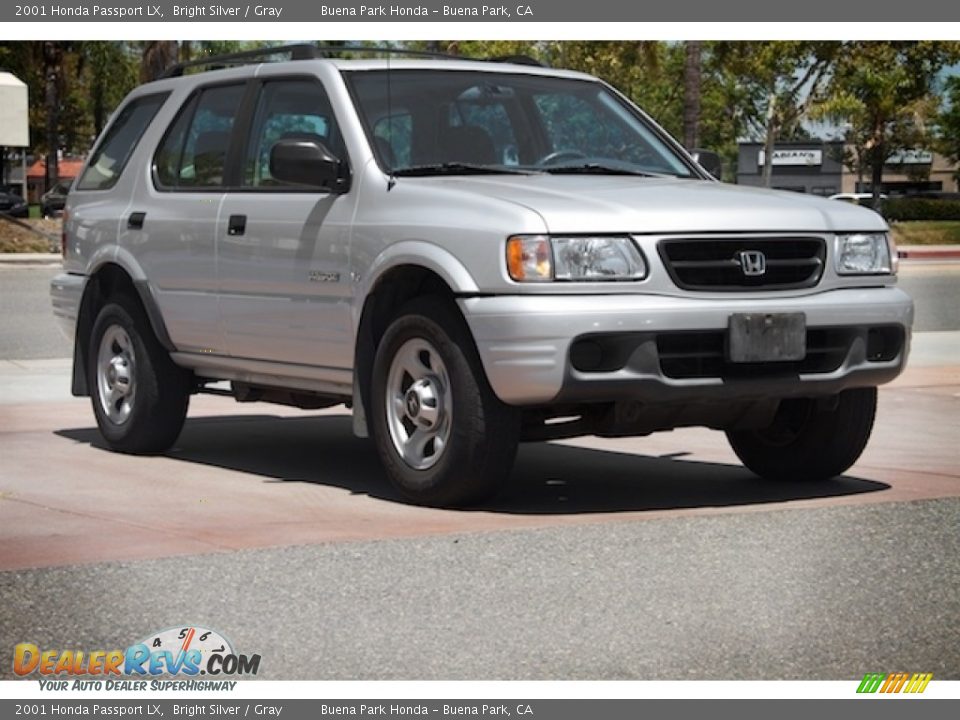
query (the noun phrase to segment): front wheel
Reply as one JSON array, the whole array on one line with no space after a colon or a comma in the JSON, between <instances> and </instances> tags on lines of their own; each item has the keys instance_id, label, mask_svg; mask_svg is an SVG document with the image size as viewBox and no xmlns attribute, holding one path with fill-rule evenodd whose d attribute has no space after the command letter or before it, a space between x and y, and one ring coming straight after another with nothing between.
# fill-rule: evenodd
<instances>
[{"instance_id":1,"label":"front wheel","mask_svg":"<svg viewBox=\"0 0 960 720\"><path fill-rule=\"evenodd\" d=\"M727 437L734 451L746 467L758 475L768 479L795 481L808 480L813 481L830 479L842 474L856 462L865 448L873 427L877 401L877 388L860 388L844 391L834 398L823 399L801 398L783 400L771 426L761 430L728 431Z\"/></svg>"},{"instance_id":2,"label":"front wheel","mask_svg":"<svg viewBox=\"0 0 960 720\"><path fill-rule=\"evenodd\" d=\"M502 403L490 389L463 320L439 297L416 299L404 307L386 331L378 347L374 364L370 398L371 429L380 459L393 486L409 501L432 506L461 506L479 502L494 495L508 475L515 456L519 432L519 412Z\"/></svg>"},{"instance_id":3,"label":"front wheel","mask_svg":"<svg viewBox=\"0 0 960 720\"><path fill-rule=\"evenodd\" d=\"M183 426L189 400L190 374L175 365L154 335L145 314L133 299L120 298L103 307L95 320L91 336L88 366L91 400L101 434L112 449L123 452L145 454L165 452L174 443Z\"/></svg>"}]
</instances>

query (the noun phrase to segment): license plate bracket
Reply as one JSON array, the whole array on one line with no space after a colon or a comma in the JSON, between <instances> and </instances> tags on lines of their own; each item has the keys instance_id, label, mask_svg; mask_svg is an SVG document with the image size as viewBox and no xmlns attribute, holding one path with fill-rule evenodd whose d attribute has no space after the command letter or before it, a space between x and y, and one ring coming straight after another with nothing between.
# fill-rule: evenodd
<instances>
[{"instance_id":1,"label":"license plate bracket","mask_svg":"<svg viewBox=\"0 0 960 720\"><path fill-rule=\"evenodd\" d=\"M805 313L737 313L729 315L727 351L728 360L733 363L786 362L802 360L806 354L806 322Z\"/></svg>"}]
</instances>

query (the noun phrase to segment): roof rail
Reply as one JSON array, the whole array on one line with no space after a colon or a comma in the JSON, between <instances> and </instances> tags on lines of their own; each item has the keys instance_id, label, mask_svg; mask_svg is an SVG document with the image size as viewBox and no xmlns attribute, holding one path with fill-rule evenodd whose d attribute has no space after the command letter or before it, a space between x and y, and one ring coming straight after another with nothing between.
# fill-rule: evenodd
<instances>
[{"instance_id":1,"label":"roof rail","mask_svg":"<svg viewBox=\"0 0 960 720\"><path fill-rule=\"evenodd\" d=\"M270 57L287 53L290 60L329 58L341 53L365 53L399 55L432 59L473 60L507 63L546 67L546 65L532 57L521 55L514 55L491 58L475 58L434 52L384 46L358 47L335 45L292 44L288 45L259 48L228 54L206 57L173 65L163 73L162 78L182 77L186 69L204 67L211 69L221 69L228 66L251 64L257 62L267 62Z\"/></svg>"},{"instance_id":2,"label":"roof rail","mask_svg":"<svg viewBox=\"0 0 960 720\"><path fill-rule=\"evenodd\" d=\"M549 67L547 64L530 56L522 55L506 55L487 59L490 62L509 63L514 64L541 67Z\"/></svg>"}]
</instances>

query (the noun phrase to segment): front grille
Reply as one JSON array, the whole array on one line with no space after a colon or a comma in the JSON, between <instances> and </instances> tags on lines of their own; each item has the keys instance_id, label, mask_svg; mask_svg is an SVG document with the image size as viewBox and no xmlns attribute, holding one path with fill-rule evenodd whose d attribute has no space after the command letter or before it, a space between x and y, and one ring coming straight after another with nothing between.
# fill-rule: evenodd
<instances>
[{"instance_id":1,"label":"front grille","mask_svg":"<svg viewBox=\"0 0 960 720\"><path fill-rule=\"evenodd\" d=\"M823 270L826 254L826 244L822 238L810 237L794 237L758 238L745 237L741 238L682 238L662 240L659 244L659 252L666 268L675 284L682 289L708 291L751 291L795 289L813 287L819 282ZM764 268L762 273L748 274L740 257L743 252L756 259L761 252Z\"/></svg>"},{"instance_id":2,"label":"front grille","mask_svg":"<svg viewBox=\"0 0 960 720\"><path fill-rule=\"evenodd\" d=\"M727 361L725 343L726 334L722 331L710 331L663 333L657 335L657 348L661 370L665 376L676 379L713 378L733 379L769 375L827 373L837 370L847 356L858 331L852 328L816 328L807 330L805 359L794 362L757 363L732 363Z\"/></svg>"}]
</instances>

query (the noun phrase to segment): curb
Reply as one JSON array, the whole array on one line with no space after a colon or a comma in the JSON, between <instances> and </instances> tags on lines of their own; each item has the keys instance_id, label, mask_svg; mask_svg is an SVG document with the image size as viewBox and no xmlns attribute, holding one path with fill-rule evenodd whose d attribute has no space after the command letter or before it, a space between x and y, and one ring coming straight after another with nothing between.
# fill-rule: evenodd
<instances>
[{"instance_id":1,"label":"curb","mask_svg":"<svg viewBox=\"0 0 960 720\"><path fill-rule=\"evenodd\" d=\"M41 265L58 264L62 262L62 256L58 253L0 253L0 265Z\"/></svg>"},{"instance_id":2,"label":"curb","mask_svg":"<svg viewBox=\"0 0 960 720\"><path fill-rule=\"evenodd\" d=\"M960 246L956 249L936 248L925 248L918 246L919 247L899 248L897 254L900 259L917 260L932 260L955 259L960 260Z\"/></svg>"}]
</instances>

